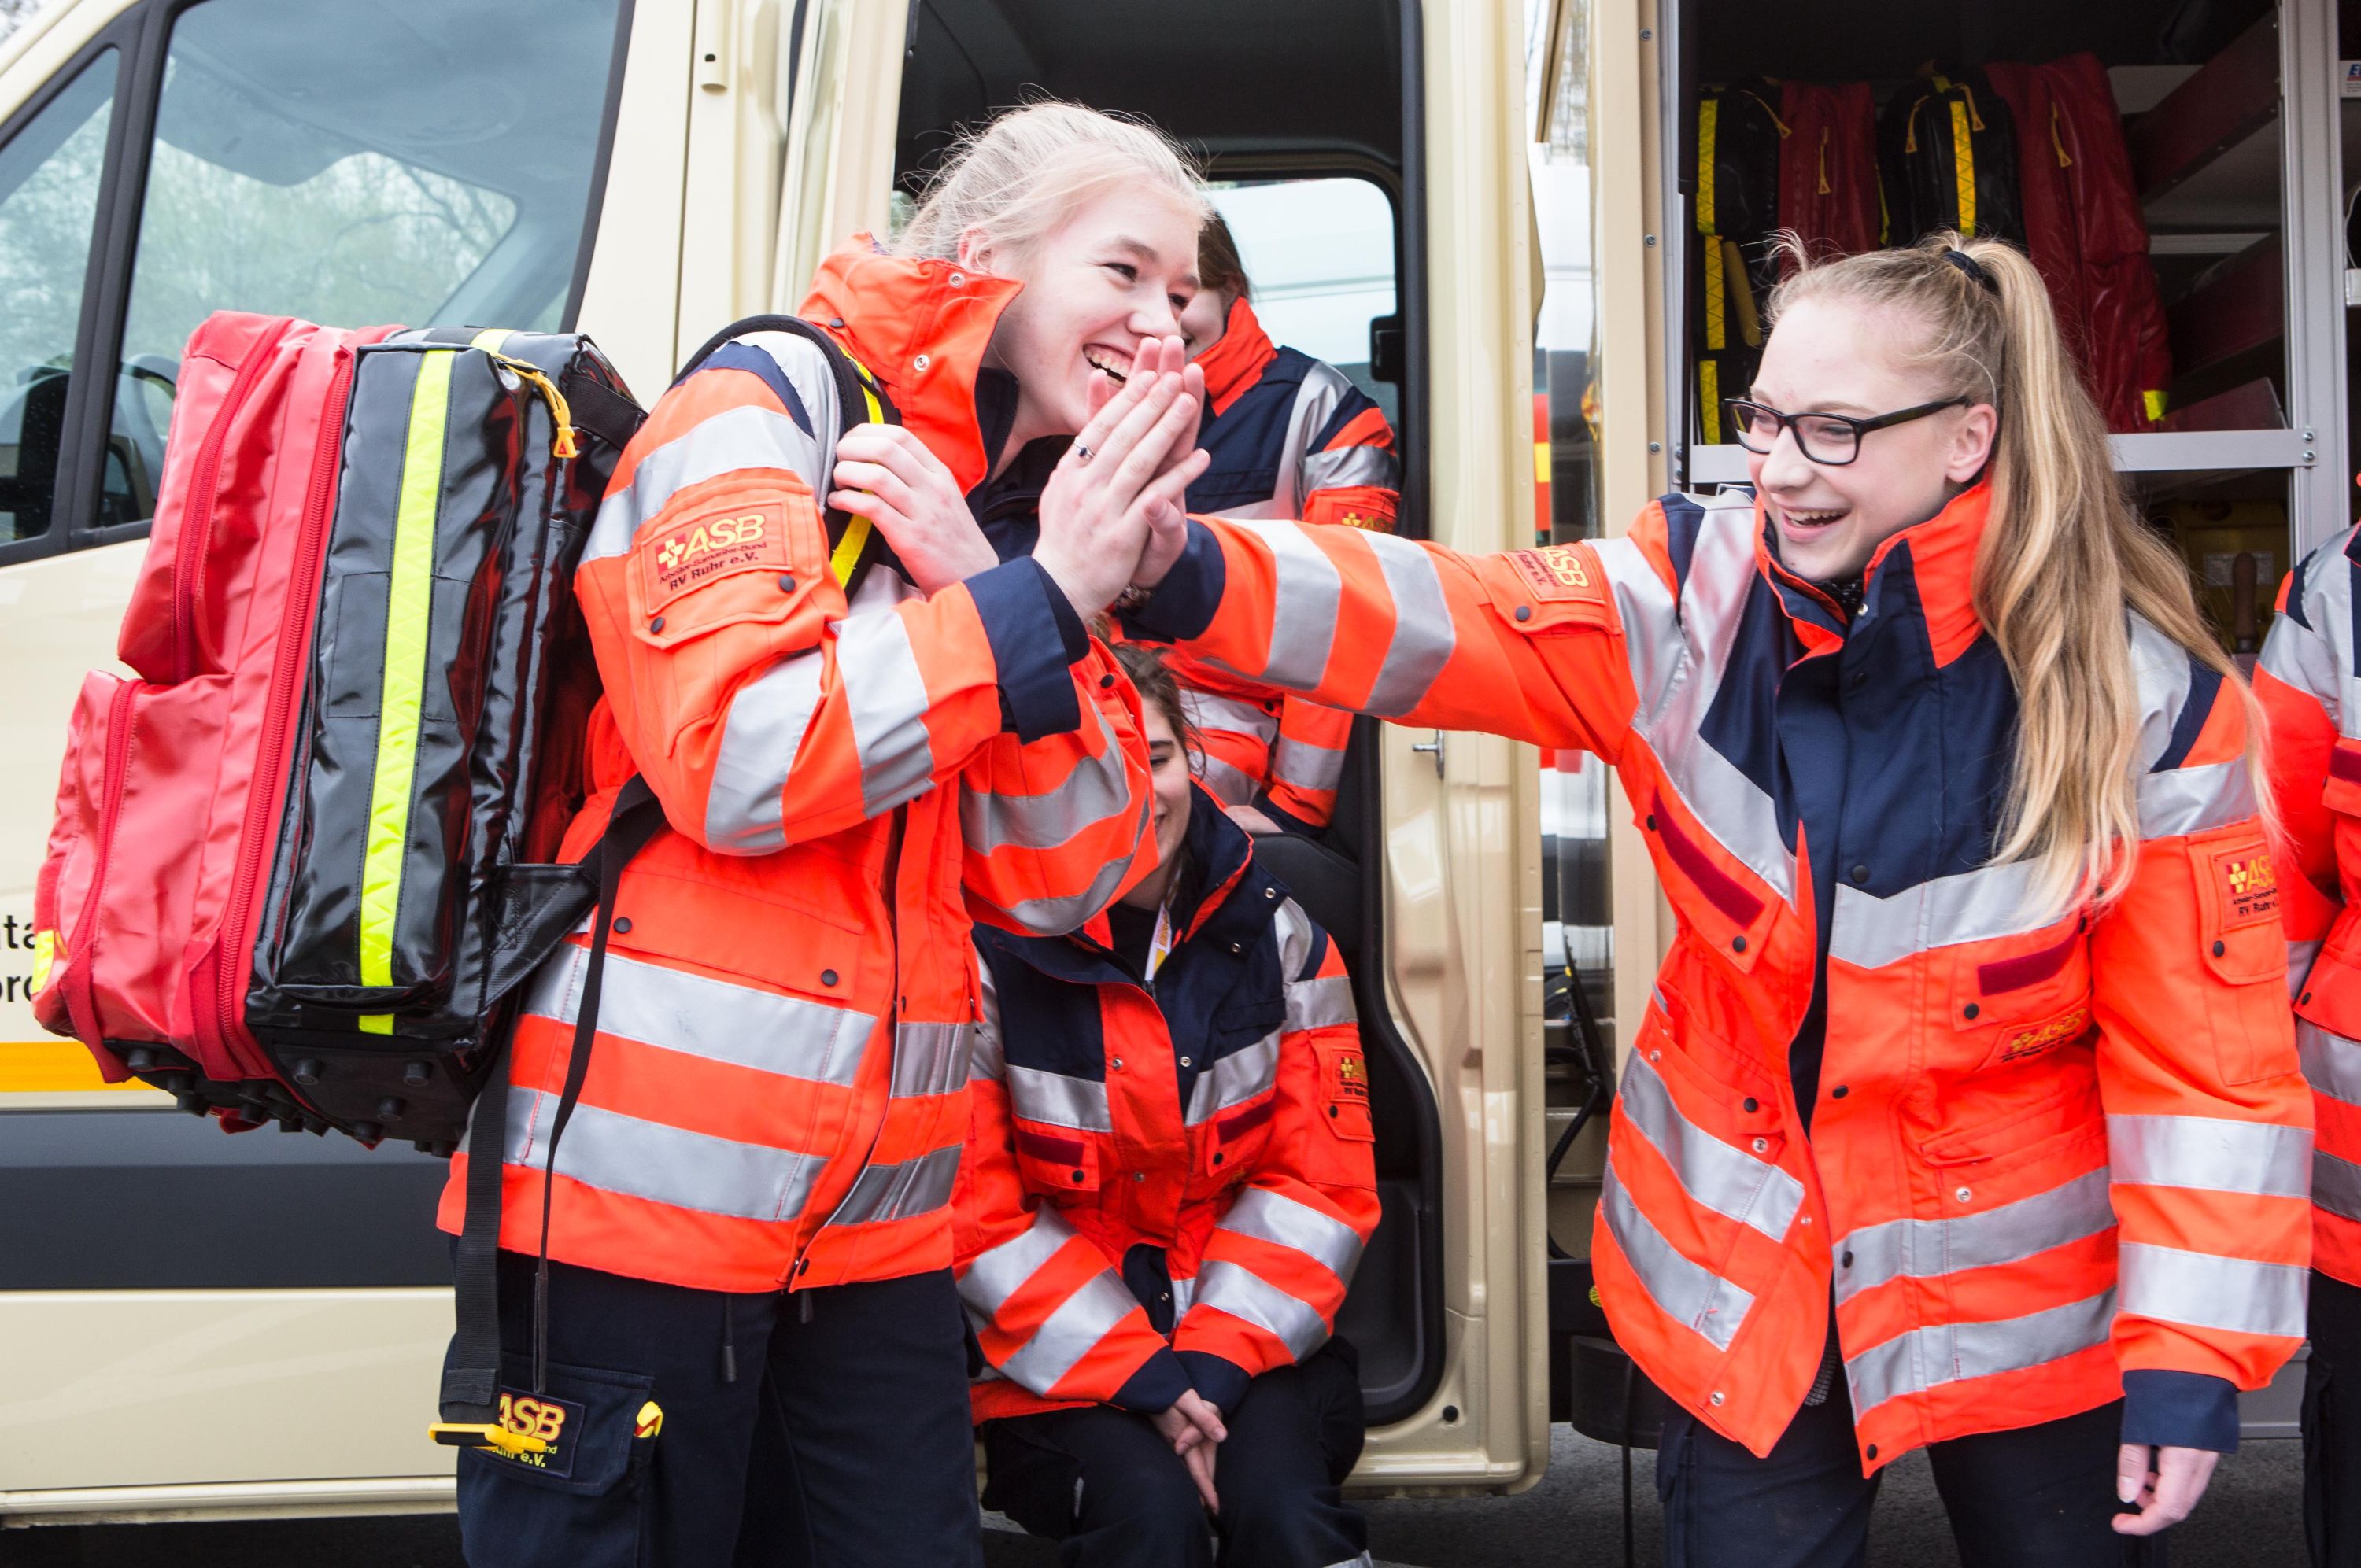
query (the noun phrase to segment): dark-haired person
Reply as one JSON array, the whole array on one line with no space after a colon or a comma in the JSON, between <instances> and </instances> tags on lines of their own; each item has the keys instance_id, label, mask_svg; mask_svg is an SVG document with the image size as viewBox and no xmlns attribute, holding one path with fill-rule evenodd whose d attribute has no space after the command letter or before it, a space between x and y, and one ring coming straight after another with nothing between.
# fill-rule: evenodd
<instances>
[{"instance_id":1,"label":"dark-haired person","mask_svg":"<svg viewBox=\"0 0 2361 1568\"><path fill-rule=\"evenodd\" d=\"M972 1074L973 1132L956 1197L960 1288L986 1364L972 1396L989 1461L985 1503L1062 1545L1067 1568L1206 1568L1219 1552L1225 1568L1324 1568L1366 1562L1364 1522L1338 1490L1362 1447L1357 1361L1331 1328L1378 1212L1367 1079L1347 975L1326 936L1254 861L1251 840L1191 779L1180 696L1150 650L1116 648L1141 696L1154 789L1156 868L1103 916L1060 938L978 928L986 1003Z\"/></svg>"},{"instance_id":2,"label":"dark-haired person","mask_svg":"<svg viewBox=\"0 0 2361 1568\"><path fill-rule=\"evenodd\" d=\"M1181 332L1207 383L1198 440L1209 465L1187 490L1190 511L1235 518L1284 518L1390 531L1396 516L1400 471L1392 431L1378 405L1333 366L1272 342L1250 305L1251 284L1226 222L1216 214L1201 233L1198 256L1199 290L1180 315ZM1201 779L1240 821L1257 830L1316 831L1331 820L1351 723L1350 714L1263 687L1189 660L1175 663L1191 718L1203 740Z\"/></svg>"}]
</instances>

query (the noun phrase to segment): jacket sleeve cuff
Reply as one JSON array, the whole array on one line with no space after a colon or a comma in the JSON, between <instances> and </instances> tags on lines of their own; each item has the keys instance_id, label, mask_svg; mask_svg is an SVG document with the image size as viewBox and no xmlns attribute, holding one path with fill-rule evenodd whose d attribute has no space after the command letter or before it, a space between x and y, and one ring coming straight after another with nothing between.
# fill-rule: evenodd
<instances>
[{"instance_id":1,"label":"jacket sleeve cuff","mask_svg":"<svg viewBox=\"0 0 2361 1568\"><path fill-rule=\"evenodd\" d=\"M1145 600L1120 616L1126 630L1146 641L1170 642L1200 637L1212 624L1225 586L1226 567L1219 541L1204 524L1192 518L1188 521L1188 541L1180 557L1161 582Z\"/></svg>"},{"instance_id":2,"label":"jacket sleeve cuff","mask_svg":"<svg viewBox=\"0 0 2361 1568\"><path fill-rule=\"evenodd\" d=\"M1005 726L1026 743L1080 729L1082 715L1070 668L1087 654L1091 643L1079 617L1056 583L1029 557L1016 557L965 580L995 660Z\"/></svg>"},{"instance_id":3,"label":"jacket sleeve cuff","mask_svg":"<svg viewBox=\"0 0 2361 1568\"><path fill-rule=\"evenodd\" d=\"M2134 1369L2123 1374L2125 1394L2121 1439L2126 1444L2187 1447L2229 1454L2237 1451L2240 1424L2236 1390L2229 1380L2208 1374L2162 1369Z\"/></svg>"},{"instance_id":4,"label":"jacket sleeve cuff","mask_svg":"<svg viewBox=\"0 0 2361 1568\"><path fill-rule=\"evenodd\" d=\"M1251 1373L1213 1352L1192 1351L1176 1352L1177 1359L1185 1365L1190 1381L1200 1396L1225 1413L1235 1410L1251 1381Z\"/></svg>"},{"instance_id":5,"label":"jacket sleeve cuff","mask_svg":"<svg viewBox=\"0 0 2361 1568\"><path fill-rule=\"evenodd\" d=\"M1179 1355L1168 1347L1159 1347L1107 1401L1126 1411L1152 1415L1163 1412L1191 1387L1191 1376Z\"/></svg>"}]
</instances>

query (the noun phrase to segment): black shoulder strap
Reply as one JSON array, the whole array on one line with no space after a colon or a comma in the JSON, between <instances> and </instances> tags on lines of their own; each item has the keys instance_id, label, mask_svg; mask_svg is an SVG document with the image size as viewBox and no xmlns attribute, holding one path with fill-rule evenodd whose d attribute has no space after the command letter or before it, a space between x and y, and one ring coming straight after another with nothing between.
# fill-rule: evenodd
<instances>
[{"instance_id":1,"label":"black shoulder strap","mask_svg":"<svg viewBox=\"0 0 2361 1568\"><path fill-rule=\"evenodd\" d=\"M726 326L707 341L683 366L674 384L689 376L724 345L745 334L760 332L788 332L819 346L834 378L840 422L837 436L862 422L900 424L900 417L881 383L827 331L805 319L788 315L768 314L746 318ZM829 508L823 513L831 554L831 568L848 599L851 597L870 565L886 552L884 541L868 520Z\"/></svg>"},{"instance_id":2,"label":"black shoulder strap","mask_svg":"<svg viewBox=\"0 0 2361 1568\"><path fill-rule=\"evenodd\" d=\"M500 1354L498 1268L507 1111L511 1091L505 1039L474 1105L469 1125L465 1216L456 1249L455 1280L456 1327L441 1383L438 1441L464 1446L481 1442L476 1429L496 1424ZM548 1135L533 1321L533 1383L539 1392L545 1379L547 1244L556 1147L581 1092L594 1039L613 906L622 870L664 825L664 813L643 778L636 775L620 789L604 833L578 867L598 884L593 936L565 1083Z\"/></svg>"}]
</instances>

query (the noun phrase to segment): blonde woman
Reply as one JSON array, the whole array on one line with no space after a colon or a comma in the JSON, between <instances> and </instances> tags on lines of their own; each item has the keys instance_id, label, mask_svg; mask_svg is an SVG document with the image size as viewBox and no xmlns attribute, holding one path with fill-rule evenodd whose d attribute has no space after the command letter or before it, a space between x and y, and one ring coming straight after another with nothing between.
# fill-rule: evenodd
<instances>
[{"instance_id":1,"label":"blonde woman","mask_svg":"<svg viewBox=\"0 0 2361 1568\"><path fill-rule=\"evenodd\" d=\"M1749 455L1755 494L1664 498L1619 540L1476 558L1355 529L1214 521L1160 527L1136 576L1155 588L1127 626L1272 685L1389 718L1592 750L1619 768L1678 927L1644 1015L1631 1018L1593 1256L1616 1337L1677 1405L1658 1459L1675 1563L1857 1564L1881 1467L1924 1445L1970 1564L2103 1563L2186 1515L2238 1432L2235 1394L2265 1383L2301 1341L2309 1243L2310 1109L2286 1014L2284 948L2248 748L2253 698L2200 621L2179 562L2141 527L2110 471L2103 423L2065 358L2040 277L2016 250L1955 237L1802 269L1780 291L1758 379L1729 412Z\"/></svg>"},{"instance_id":2,"label":"blonde woman","mask_svg":"<svg viewBox=\"0 0 2361 1568\"><path fill-rule=\"evenodd\" d=\"M1196 395L1170 332L1190 288L1204 203L1186 162L1155 132L1065 104L1009 115L946 170L896 255L862 239L829 262L804 313L876 374L905 422L836 437L838 388L825 350L790 332L746 331L669 389L621 459L581 566L579 592L607 695L590 727L599 790L567 838L578 856L639 775L669 824L621 873L605 964L592 971L580 937L537 981L515 1036L506 1139L473 1151L504 1184L500 1304L511 1393L542 1413L548 1453L461 1453L457 1504L469 1558L514 1565L781 1563L807 1568L931 1568L982 1561L951 1195L969 1128L969 1034L979 1011L970 920L1052 937L1100 913L1136 872L1152 800L1136 695L1087 627L1124 586L1156 510L1174 508L1195 469ZM1021 472L1061 546L1002 565L969 511L963 491ZM873 517L900 552L840 584L820 514L823 500ZM603 976L594 1054L577 1027L587 972ZM1093 463L1065 450L1095 408L1105 416ZM459 1159L445 1199L445 1224L458 1229L469 1163ZM570 1122L549 1112L567 1084L581 1091Z\"/></svg>"}]
</instances>

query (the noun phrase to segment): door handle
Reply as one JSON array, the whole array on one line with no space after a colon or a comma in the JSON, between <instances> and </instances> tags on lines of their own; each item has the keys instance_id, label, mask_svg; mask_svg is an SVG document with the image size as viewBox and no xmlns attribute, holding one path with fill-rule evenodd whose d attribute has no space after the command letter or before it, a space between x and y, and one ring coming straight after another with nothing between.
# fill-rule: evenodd
<instances>
[{"instance_id":1,"label":"door handle","mask_svg":"<svg viewBox=\"0 0 2361 1568\"><path fill-rule=\"evenodd\" d=\"M1444 733L1437 729L1431 741L1412 743L1411 750L1415 752L1433 755L1435 775L1440 778L1444 775Z\"/></svg>"}]
</instances>

